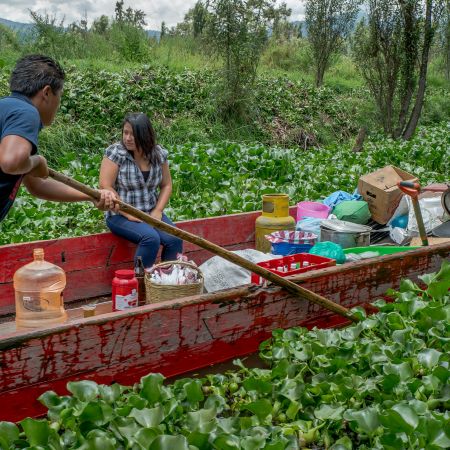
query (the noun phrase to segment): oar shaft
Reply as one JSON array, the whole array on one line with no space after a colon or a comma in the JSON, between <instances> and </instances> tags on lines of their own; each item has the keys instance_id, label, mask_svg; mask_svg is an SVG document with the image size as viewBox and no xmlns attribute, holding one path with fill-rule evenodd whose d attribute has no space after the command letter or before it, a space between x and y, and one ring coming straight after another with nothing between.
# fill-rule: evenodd
<instances>
[{"instance_id":1,"label":"oar shaft","mask_svg":"<svg viewBox=\"0 0 450 450\"><path fill-rule=\"evenodd\" d=\"M288 291L296 295L304 298L344 317L354 322L359 320L350 313L348 309L298 285L278 275L243 258L238 255L223 248L203 238L165 223L156 219L136 208L120 200L118 201L119 209L159 229L205 249L227 260L259 275L267 280L284 288ZM84 193L97 200L100 198L100 193L96 190L65 175L59 173L49 168L49 173L52 178Z\"/></svg>"}]
</instances>

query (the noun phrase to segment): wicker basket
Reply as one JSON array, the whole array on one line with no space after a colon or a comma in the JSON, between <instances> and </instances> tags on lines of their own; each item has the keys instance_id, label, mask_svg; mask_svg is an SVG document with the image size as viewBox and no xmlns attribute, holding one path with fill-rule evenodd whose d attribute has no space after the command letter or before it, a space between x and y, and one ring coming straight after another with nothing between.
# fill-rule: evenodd
<instances>
[{"instance_id":1,"label":"wicker basket","mask_svg":"<svg viewBox=\"0 0 450 450\"><path fill-rule=\"evenodd\" d=\"M167 261L154 265L150 271L145 273L145 278L146 304L162 302L168 300L195 295L201 294L203 291L204 278L202 273L198 267L190 263L182 261ZM198 271L200 280L196 283L183 285L166 285L156 284L151 281L150 276L155 269L169 266L174 264L189 267Z\"/></svg>"}]
</instances>

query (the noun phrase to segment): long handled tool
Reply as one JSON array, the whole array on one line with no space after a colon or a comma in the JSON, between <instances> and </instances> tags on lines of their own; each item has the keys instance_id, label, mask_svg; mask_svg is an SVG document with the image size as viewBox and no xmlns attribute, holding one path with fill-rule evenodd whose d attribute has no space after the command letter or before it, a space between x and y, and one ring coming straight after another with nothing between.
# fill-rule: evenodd
<instances>
[{"instance_id":1,"label":"long handled tool","mask_svg":"<svg viewBox=\"0 0 450 450\"><path fill-rule=\"evenodd\" d=\"M358 320L348 309L300 286L265 269L205 239L160 221L124 202L119 200L117 202L121 210L159 229L205 249L225 259L257 274L273 283L282 287L293 294L304 298L346 318L356 323ZM49 169L49 175L54 179L84 193L97 200L100 198L100 193L96 190L89 187L69 177Z\"/></svg>"},{"instance_id":2,"label":"long handled tool","mask_svg":"<svg viewBox=\"0 0 450 450\"><path fill-rule=\"evenodd\" d=\"M418 183L407 181L401 181L397 183L400 190L411 197L412 202L415 214L418 227L419 233L423 246L429 246L427 235L424 224L419 202L418 198L421 188L420 184Z\"/></svg>"}]
</instances>

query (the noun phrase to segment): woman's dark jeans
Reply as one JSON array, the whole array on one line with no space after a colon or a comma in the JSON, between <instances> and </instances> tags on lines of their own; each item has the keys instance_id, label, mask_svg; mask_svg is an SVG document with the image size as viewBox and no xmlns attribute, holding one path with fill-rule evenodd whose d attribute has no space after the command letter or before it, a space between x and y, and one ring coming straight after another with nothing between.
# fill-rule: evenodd
<instances>
[{"instance_id":1,"label":"woman's dark jeans","mask_svg":"<svg viewBox=\"0 0 450 450\"><path fill-rule=\"evenodd\" d=\"M182 253L182 240L174 236L157 229L143 222L138 222L130 221L122 215L118 214L107 218L106 223L111 232L138 245L135 257L141 256L145 268L151 267L155 262L160 245L163 246L161 257L161 261L166 261L175 260L178 253ZM167 224L174 225L164 213L161 220Z\"/></svg>"}]
</instances>

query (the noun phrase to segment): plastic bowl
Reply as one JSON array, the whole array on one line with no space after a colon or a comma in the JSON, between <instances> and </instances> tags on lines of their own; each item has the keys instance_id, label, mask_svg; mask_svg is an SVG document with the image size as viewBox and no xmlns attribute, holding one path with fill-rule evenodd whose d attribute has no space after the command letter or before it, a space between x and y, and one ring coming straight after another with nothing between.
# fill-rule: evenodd
<instances>
[{"instance_id":1,"label":"plastic bowl","mask_svg":"<svg viewBox=\"0 0 450 450\"><path fill-rule=\"evenodd\" d=\"M297 204L297 216L296 218L297 222L303 219L308 217L319 218L327 218L330 212L331 208L323 203L317 202L306 201L302 201Z\"/></svg>"}]
</instances>

